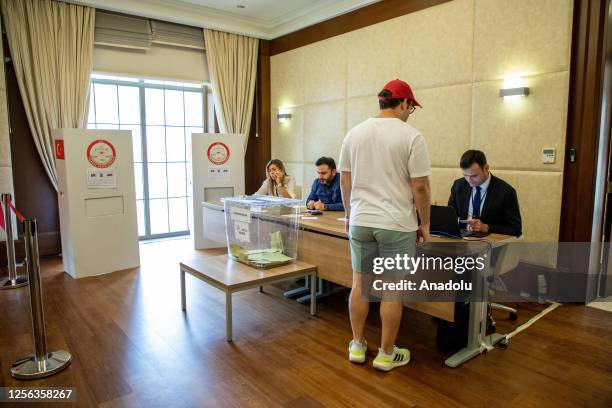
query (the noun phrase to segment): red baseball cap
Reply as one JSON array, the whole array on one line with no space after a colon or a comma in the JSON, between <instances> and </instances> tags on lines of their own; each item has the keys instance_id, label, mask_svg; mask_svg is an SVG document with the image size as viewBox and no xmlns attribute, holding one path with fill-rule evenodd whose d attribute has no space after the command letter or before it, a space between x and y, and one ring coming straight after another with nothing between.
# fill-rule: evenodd
<instances>
[{"instance_id":1,"label":"red baseball cap","mask_svg":"<svg viewBox=\"0 0 612 408\"><path fill-rule=\"evenodd\" d=\"M382 88L391 92L391 96L388 98L397 99L407 99L413 102L414 106L422 107L417 101L414 96L413 92L409 84L399 79L395 79L387 83L387 84ZM383 97L379 97L379 99L386 99Z\"/></svg>"}]
</instances>

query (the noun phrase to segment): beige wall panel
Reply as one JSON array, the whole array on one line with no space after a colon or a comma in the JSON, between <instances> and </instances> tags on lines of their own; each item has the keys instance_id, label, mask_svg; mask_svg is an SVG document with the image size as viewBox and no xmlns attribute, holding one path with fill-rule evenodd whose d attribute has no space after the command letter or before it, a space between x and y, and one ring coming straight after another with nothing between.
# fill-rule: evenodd
<instances>
[{"instance_id":1,"label":"beige wall panel","mask_svg":"<svg viewBox=\"0 0 612 408\"><path fill-rule=\"evenodd\" d=\"M572 4L572 0L455 0L448 3L381 23L272 57L271 81L272 85L273 132L272 143L274 155L291 163L290 172L300 172L305 198L315 177L314 161L323 154L338 159L340 145L347 131L378 112L376 94L385 82L397 76L411 84L424 109L417 111L408 121L426 137L432 160L432 202L442 205L446 204L453 181L462 175L456 164L466 148L478 148L485 151L495 173L517 188L523 217L524 239L531 241L556 241L558 237L567 113ZM514 103L502 100L498 95L505 76L521 72L532 94ZM298 106L288 128L279 128L275 116L280 106ZM555 165L541 164L542 147L555 147L557 156Z\"/></svg>"},{"instance_id":2,"label":"beige wall panel","mask_svg":"<svg viewBox=\"0 0 612 408\"><path fill-rule=\"evenodd\" d=\"M309 105L305 107L304 122L304 162L314 162L321 156L333 157L337 162L338 160L341 144L346 132L345 125L345 101L339 101L313 105Z\"/></svg>"},{"instance_id":3,"label":"beige wall panel","mask_svg":"<svg viewBox=\"0 0 612 408\"><path fill-rule=\"evenodd\" d=\"M503 81L492 81L474 84L474 102L472 147L485 151L490 164L499 168L526 169L534 169L547 171L562 170L566 131L569 72L557 73L525 78L530 91L529 96L505 102L498 94L503 85ZM555 147L557 156L555 164L541 164L541 151L542 147Z\"/></svg>"},{"instance_id":4,"label":"beige wall panel","mask_svg":"<svg viewBox=\"0 0 612 408\"><path fill-rule=\"evenodd\" d=\"M7 193L7 192L12 194L13 190L12 179L12 168L9 166L0 166L0 193Z\"/></svg>"},{"instance_id":5,"label":"beige wall panel","mask_svg":"<svg viewBox=\"0 0 612 408\"><path fill-rule=\"evenodd\" d=\"M415 88L423 88L471 82L472 78L473 15L473 0L454 0L454 1L403 16L399 18L399 36L394 44L388 47L397 47L400 54L400 78L406 81Z\"/></svg>"},{"instance_id":6,"label":"beige wall panel","mask_svg":"<svg viewBox=\"0 0 612 408\"><path fill-rule=\"evenodd\" d=\"M304 163L303 176L304 187L303 190L303 199L307 199L308 196L311 190L312 184L313 182L318 176L316 172L316 168L314 162L308 162Z\"/></svg>"},{"instance_id":7,"label":"beige wall panel","mask_svg":"<svg viewBox=\"0 0 612 408\"><path fill-rule=\"evenodd\" d=\"M375 117L379 112L377 96L367 96L365 97L361 97L348 99L346 103L347 123L347 132L360 123L371 117Z\"/></svg>"},{"instance_id":8,"label":"beige wall panel","mask_svg":"<svg viewBox=\"0 0 612 408\"><path fill-rule=\"evenodd\" d=\"M304 102L304 87L303 83L304 73L304 48L302 47L287 52L272 56L270 60L271 96L271 111L274 117L280 107L288 107L302 105Z\"/></svg>"},{"instance_id":9,"label":"beige wall panel","mask_svg":"<svg viewBox=\"0 0 612 408\"><path fill-rule=\"evenodd\" d=\"M432 170L432 174L430 178L431 194L432 198L431 200L432 204L441 205L447 205L451 187L454 181L462 176L460 169L450 168L438 168L434 167Z\"/></svg>"},{"instance_id":10,"label":"beige wall panel","mask_svg":"<svg viewBox=\"0 0 612 408\"><path fill-rule=\"evenodd\" d=\"M516 189L522 218L523 232L523 239L527 241L554 242L558 240L563 176L561 172L504 171L496 170L492 167L493 173L510 184Z\"/></svg>"},{"instance_id":11,"label":"beige wall panel","mask_svg":"<svg viewBox=\"0 0 612 408\"><path fill-rule=\"evenodd\" d=\"M277 158L283 161L303 161L303 131L304 107L289 108L289 112L293 118L280 124L276 117L276 113L272 113L271 125L272 135L272 157Z\"/></svg>"},{"instance_id":12,"label":"beige wall panel","mask_svg":"<svg viewBox=\"0 0 612 408\"><path fill-rule=\"evenodd\" d=\"M397 39L403 37L406 33L399 30L399 20L397 18L347 33L347 97L368 96L375 97L387 82L400 76L400 43Z\"/></svg>"},{"instance_id":13,"label":"beige wall panel","mask_svg":"<svg viewBox=\"0 0 612 408\"><path fill-rule=\"evenodd\" d=\"M333 38L311 44L304 47L304 60L305 62L303 80L304 94L304 103L306 104L343 99L346 97L346 81L347 67L346 56L347 50L346 35L342 35Z\"/></svg>"},{"instance_id":14,"label":"beige wall panel","mask_svg":"<svg viewBox=\"0 0 612 408\"><path fill-rule=\"evenodd\" d=\"M408 123L420 131L427 141L432 166L457 166L462 153L469 148L470 142L472 106L472 88L471 84L441 88L423 89L415 92L415 96L424 109L418 109L408 118Z\"/></svg>"},{"instance_id":15,"label":"beige wall panel","mask_svg":"<svg viewBox=\"0 0 612 408\"><path fill-rule=\"evenodd\" d=\"M570 61L571 33L573 0L475 0L474 75L476 81L503 78L514 73L529 75L568 70Z\"/></svg>"}]
</instances>

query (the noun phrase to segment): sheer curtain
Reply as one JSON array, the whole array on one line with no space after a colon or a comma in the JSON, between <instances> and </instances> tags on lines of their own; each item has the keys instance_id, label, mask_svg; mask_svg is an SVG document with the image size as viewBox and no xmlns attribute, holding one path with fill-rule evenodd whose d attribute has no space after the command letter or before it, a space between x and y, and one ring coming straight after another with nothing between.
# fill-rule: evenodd
<instances>
[{"instance_id":1,"label":"sheer curtain","mask_svg":"<svg viewBox=\"0 0 612 408\"><path fill-rule=\"evenodd\" d=\"M57 175L55 166L54 147L51 131L56 128L77 128L86 126L90 75L91 74L94 33L95 9L87 7L47 0L1 0L2 13L12 59L19 87L29 124L35 144L49 178L57 191Z\"/></svg>"},{"instance_id":2,"label":"sheer curtain","mask_svg":"<svg viewBox=\"0 0 612 408\"><path fill-rule=\"evenodd\" d=\"M204 29L205 46L212 87L214 103L221 133L238 133L247 135L245 139L245 153L248 141L248 133L250 128L253 106L257 69L258 45L258 39L249 37L212 30Z\"/></svg>"}]
</instances>

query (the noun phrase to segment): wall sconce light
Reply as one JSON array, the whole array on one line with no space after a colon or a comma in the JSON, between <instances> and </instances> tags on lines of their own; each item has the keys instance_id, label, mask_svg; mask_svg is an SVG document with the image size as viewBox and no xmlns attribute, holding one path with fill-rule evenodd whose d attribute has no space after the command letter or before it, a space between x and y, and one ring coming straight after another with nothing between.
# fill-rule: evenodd
<instances>
[{"instance_id":1,"label":"wall sconce light","mask_svg":"<svg viewBox=\"0 0 612 408\"><path fill-rule=\"evenodd\" d=\"M502 89L500 89L500 97L502 97L504 101L508 100L512 100L519 99L522 97L528 96L531 90L526 86L526 82L521 75L515 74L508 77L504 79L504 84Z\"/></svg>"},{"instance_id":2,"label":"wall sconce light","mask_svg":"<svg viewBox=\"0 0 612 408\"><path fill-rule=\"evenodd\" d=\"M287 108L279 108L279 112L277 114L277 119L279 122L280 123L285 123L289 121L292 117L292 115Z\"/></svg>"},{"instance_id":3,"label":"wall sconce light","mask_svg":"<svg viewBox=\"0 0 612 408\"><path fill-rule=\"evenodd\" d=\"M529 94L529 88L527 87L518 87L516 88L504 88L500 89L500 97L519 96L528 96Z\"/></svg>"}]
</instances>

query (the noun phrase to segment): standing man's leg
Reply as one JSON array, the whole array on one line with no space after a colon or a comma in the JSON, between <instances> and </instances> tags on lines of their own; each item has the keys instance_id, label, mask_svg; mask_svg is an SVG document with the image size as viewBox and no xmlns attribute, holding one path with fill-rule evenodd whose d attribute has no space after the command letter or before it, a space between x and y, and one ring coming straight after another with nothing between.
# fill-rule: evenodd
<instances>
[{"instance_id":1,"label":"standing man's leg","mask_svg":"<svg viewBox=\"0 0 612 408\"><path fill-rule=\"evenodd\" d=\"M390 354L393 352L393 347L395 344L401 320L403 309L403 305L401 301L381 301L380 312L382 327L381 344L381 348L385 353Z\"/></svg>"},{"instance_id":2,"label":"standing man's leg","mask_svg":"<svg viewBox=\"0 0 612 408\"><path fill-rule=\"evenodd\" d=\"M361 363L365 362L366 356L367 344L365 340L365 329L366 321L369 310L369 288L368 283L371 279L373 258L377 255L377 250L378 246L371 232L371 228L355 226L351 226L349 237L351 250L352 266L353 271L352 288L349 300L349 308L353 339L349 344L349 360L357 363Z\"/></svg>"},{"instance_id":3,"label":"standing man's leg","mask_svg":"<svg viewBox=\"0 0 612 408\"><path fill-rule=\"evenodd\" d=\"M362 289L361 285L362 281L361 273L353 272L352 288L349 299L349 306L350 318L353 335L353 339L359 343L363 343L364 337L365 325L369 310L369 301L362 296Z\"/></svg>"},{"instance_id":4,"label":"standing man's leg","mask_svg":"<svg viewBox=\"0 0 612 408\"><path fill-rule=\"evenodd\" d=\"M380 312L382 328L381 345L378 355L374 361L374 367L381 370L388 371L394 368L407 364L410 359L409 349L395 347L395 343L400 326L403 309L403 296L402 292L383 291L381 298ZM384 258L394 258L398 255L407 255L411 257L415 255L416 233L393 231L379 229L373 233L378 243L378 254ZM383 272L383 282L396 283L400 282L407 271L400 269L394 269Z\"/></svg>"}]
</instances>

